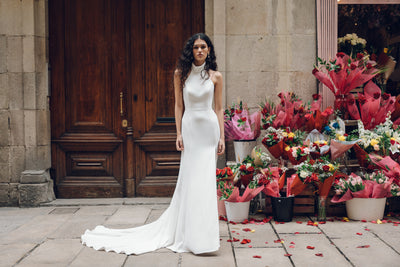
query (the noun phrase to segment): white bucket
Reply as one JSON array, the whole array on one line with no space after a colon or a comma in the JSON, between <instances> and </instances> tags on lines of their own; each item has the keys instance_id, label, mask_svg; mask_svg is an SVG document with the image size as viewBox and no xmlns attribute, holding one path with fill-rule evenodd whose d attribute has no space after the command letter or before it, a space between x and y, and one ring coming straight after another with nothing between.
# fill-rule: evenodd
<instances>
[{"instance_id":1,"label":"white bucket","mask_svg":"<svg viewBox=\"0 0 400 267\"><path fill-rule=\"evenodd\" d=\"M256 140L235 140L234 142L235 158L237 163L241 163L249 154L250 156L253 149L256 145Z\"/></svg>"},{"instance_id":2,"label":"white bucket","mask_svg":"<svg viewBox=\"0 0 400 267\"><path fill-rule=\"evenodd\" d=\"M228 222L229 221L238 222L242 222L246 219L248 219L249 213L249 209L250 201L246 202L231 202L225 201L226 213Z\"/></svg>"},{"instance_id":3,"label":"white bucket","mask_svg":"<svg viewBox=\"0 0 400 267\"><path fill-rule=\"evenodd\" d=\"M353 199L346 201L346 207L347 215L349 219L358 220L366 220L368 221L382 219L384 214L386 198L353 198Z\"/></svg>"}]
</instances>

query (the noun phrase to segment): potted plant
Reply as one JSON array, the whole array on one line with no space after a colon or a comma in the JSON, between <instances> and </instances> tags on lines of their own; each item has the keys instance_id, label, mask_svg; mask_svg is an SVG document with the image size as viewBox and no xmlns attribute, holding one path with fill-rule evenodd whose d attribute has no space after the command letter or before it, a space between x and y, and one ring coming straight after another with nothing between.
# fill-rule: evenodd
<instances>
[{"instance_id":1,"label":"potted plant","mask_svg":"<svg viewBox=\"0 0 400 267\"><path fill-rule=\"evenodd\" d=\"M246 104L241 101L238 104L234 103L224 111L224 120L225 136L227 141L234 140L234 145L236 162L240 162L249 155L256 144L256 140L260 134L260 120L261 116L259 110L251 114Z\"/></svg>"},{"instance_id":2,"label":"potted plant","mask_svg":"<svg viewBox=\"0 0 400 267\"><path fill-rule=\"evenodd\" d=\"M334 186L336 195L331 199L334 203L346 201L346 207L347 215L350 219L357 220L375 220L383 218L386 200L387 197L396 196L400 196L400 189L398 185L394 183L394 179L389 179L381 169L370 174L364 174L363 178L353 173L347 177L336 179Z\"/></svg>"}]
</instances>

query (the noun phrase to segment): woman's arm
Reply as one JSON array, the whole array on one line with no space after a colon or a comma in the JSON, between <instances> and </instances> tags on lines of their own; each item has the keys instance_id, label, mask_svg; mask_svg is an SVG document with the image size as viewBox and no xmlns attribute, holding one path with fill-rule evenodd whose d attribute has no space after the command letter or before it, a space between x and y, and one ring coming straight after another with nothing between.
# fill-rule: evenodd
<instances>
[{"instance_id":1,"label":"woman's arm","mask_svg":"<svg viewBox=\"0 0 400 267\"><path fill-rule=\"evenodd\" d=\"M222 74L220 72L216 71L213 76L213 80L215 81L214 98L215 106L215 112L218 118L219 125L220 131L220 140L219 140L217 153L218 155L222 155L224 153L225 149L225 145L224 126L224 112L222 100L222 96L223 80Z\"/></svg>"},{"instance_id":2,"label":"woman's arm","mask_svg":"<svg viewBox=\"0 0 400 267\"><path fill-rule=\"evenodd\" d=\"M183 151L184 147L183 145L183 141L181 133L181 125L184 108L181 81L180 79L181 73L179 70L175 70L174 75L174 81L175 103L175 118L177 135L176 144L176 149L179 151Z\"/></svg>"}]
</instances>

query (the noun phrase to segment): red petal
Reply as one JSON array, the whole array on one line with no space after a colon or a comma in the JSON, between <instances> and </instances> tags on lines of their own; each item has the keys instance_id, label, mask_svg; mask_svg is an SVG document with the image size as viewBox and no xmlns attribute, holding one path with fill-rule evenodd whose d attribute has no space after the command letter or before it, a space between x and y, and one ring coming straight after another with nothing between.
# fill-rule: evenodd
<instances>
[{"instance_id":1,"label":"red petal","mask_svg":"<svg viewBox=\"0 0 400 267\"><path fill-rule=\"evenodd\" d=\"M361 246L357 246L357 248L368 248L371 246L369 245L363 245Z\"/></svg>"},{"instance_id":2,"label":"red petal","mask_svg":"<svg viewBox=\"0 0 400 267\"><path fill-rule=\"evenodd\" d=\"M252 248L252 245L248 245L249 248Z\"/></svg>"},{"instance_id":3,"label":"red petal","mask_svg":"<svg viewBox=\"0 0 400 267\"><path fill-rule=\"evenodd\" d=\"M289 248L295 248L295 246L294 245L290 245Z\"/></svg>"},{"instance_id":4,"label":"red petal","mask_svg":"<svg viewBox=\"0 0 400 267\"><path fill-rule=\"evenodd\" d=\"M292 241L291 243L290 241L290 244L294 244L296 243Z\"/></svg>"},{"instance_id":5,"label":"red petal","mask_svg":"<svg viewBox=\"0 0 400 267\"><path fill-rule=\"evenodd\" d=\"M260 258L262 257L258 255L254 255L253 258Z\"/></svg>"},{"instance_id":6,"label":"red petal","mask_svg":"<svg viewBox=\"0 0 400 267\"><path fill-rule=\"evenodd\" d=\"M299 234L299 232L295 232L294 234Z\"/></svg>"},{"instance_id":7,"label":"red petal","mask_svg":"<svg viewBox=\"0 0 400 267\"><path fill-rule=\"evenodd\" d=\"M230 221L228 222L234 225L236 225L236 223L232 221Z\"/></svg>"},{"instance_id":8,"label":"red petal","mask_svg":"<svg viewBox=\"0 0 400 267\"><path fill-rule=\"evenodd\" d=\"M398 224L396 223L394 223L393 226L398 226Z\"/></svg>"},{"instance_id":9,"label":"red petal","mask_svg":"<svg viewBox=\"0 0 400 267\"><path fill-rule=\"evenodd\" d=\"M370 231L370 229L366 228L365 227L365 231Z\"/></svg>"},{"instance_id":10,"label":"red petal","mask_svg":"<svg viewBox=\"0 0 400 267\"><path fill-rule=\"evenodd\" d=\"M249 228L245 228L241 230L244 230L242 231L248 232L252 230Z\"/></svg>"},{"instance_id":11,"label":"red petal","mask_svg":"<svg viewBox=\"0 0 400 267\"><path fill-rule=\"evenodd\" d=\"M293 255L288 253L286 254L284 254L284 256L289 257Z\"/></svg>"},{"instance_id":12,"label":"red petal","mask_svg":"<svg viewBox=\"0 0 400 267\"><path fill-rule=\"evenodd\" d=\"M363 222L368 222L365 220L360 220Z\"/></svg>"},{"instance_id":13,"label":"red petal","mask_svg":"<svg viewBox=\"0 0 400 267\"><path fill-rule=\"evenodd\" d=\"M307 246L307 249L315 249L315 247L311 246Z\"/></svg>"},{"instance_id":14,"label":"red petal","mask_svg":"<svg viewBox=\"0 0 400 267\"><path fill-rule=\"evenodd\" d=\"M228 239L227 242L234 242L230 239Z\"/></svg>"},{"instance_id":15,"label":"red petal","mask_svg":"<svg viewBox=\"0 0 400 267\"><path fill-rule=\"evenodd\" d=\"M296 221L296 223L300 224L304 223L301 221Z\"/></svg>"},{"instance_id":16,"label":"red petal","mask_svg":"<svg viewBox=\"0 0 400 267\"><path fill-rule=\"evenodd\" d=\"M234 233L237 232L233 230L230 232Z\"/></svg>"},{"instance_id":17,"label":"red petal","mask_svg":"<svg viewBox=\"0 0 400 267\"><path fill-rule=\"evenodd\" d=\"M315 254L316 256L323 257L323 254L322 253L319 253Z\"/></svg>"},{"instance_id":18,"label":"red petal","mask_svg":"<svg viewBox=\"0 0 400 267\"><path fill-rule=\"evenodd\" d=\"M362 235L362 233L358 233L360 232L356 233L358 235Z\"/></svg>"},{"instance_id":19,"label":"red petal","mask_svg":"<svg viewBox=\"0 0 400 267\"><path fill-rule=\"evenodd\" d=\"M265 242L265 244L268 244L268 242Z\"/></svg>"}]
</instances>

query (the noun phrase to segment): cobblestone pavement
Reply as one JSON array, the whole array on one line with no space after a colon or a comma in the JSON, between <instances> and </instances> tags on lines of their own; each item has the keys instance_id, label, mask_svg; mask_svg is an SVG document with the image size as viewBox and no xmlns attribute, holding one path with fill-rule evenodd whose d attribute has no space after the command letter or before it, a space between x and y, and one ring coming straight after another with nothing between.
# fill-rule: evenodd
<instances>
[{"instance_id":1,"label":"cobblestone pavement","mask_svg":"<svg viewBox=\"0 0 400 267\"><path fill-rule=\"evenodd\" d=\"M167 207L170 199L166 198L144 198L124 199L59 199L45 206L25 209L4 207L0 209L0 266L110 266L204 266L211 267L236 266L240 267L255 266L308 266L312 265L335 266L400 266L400 226L395 222L400 222L400 217L394 215L386 218L382 224L357 221L341 221L342 218L337 218L324 224L310 225L313 217L295 217L292 222L280 224L273 221L261 222L266 217L261 214L254 217L257 221L246 224L229 224L224 221L220 221L221 248L218 252L197 256L190 253L175 253L165 249L137 256L96 251L80 244L80 235L87 229L91 229L100 224L115 228L127 228L151 222L158 218ZM242 244L244 239L248 239L250 243Z\"/></svg>"}]
</instances>

